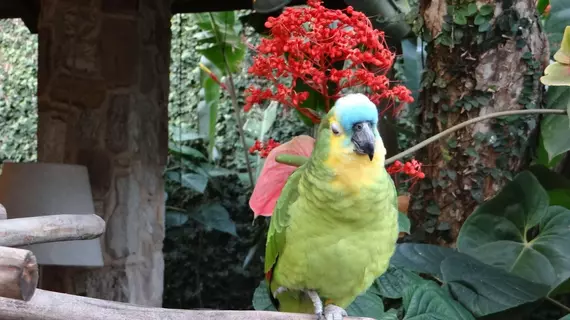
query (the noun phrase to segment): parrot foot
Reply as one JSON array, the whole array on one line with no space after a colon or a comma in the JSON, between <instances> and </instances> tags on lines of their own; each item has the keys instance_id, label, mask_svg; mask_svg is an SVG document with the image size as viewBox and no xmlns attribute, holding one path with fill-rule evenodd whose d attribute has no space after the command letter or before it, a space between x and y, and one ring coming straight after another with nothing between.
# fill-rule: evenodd
<instances>
[{"instance_id":1,"label":"parrot foot","mask_svg":"<svg viewBox=\"0 0 570 320\"><path fill-rule=\"evenodd\" d=\"M273 297L275 298L280 294L288 291L288 289L284 287L280 287L276 289L273 293Z\"/></svg>"},{"instance_id":2,"label":"parrot foot","mask_svg":"<svg viewBox=\"0 0 570 320\"><path fill-rule=\"evenodd\" d=\"M324 315L323 320L343 320L343 317L347 316L347 312L342 308L338 306L331 304L329 304L325 306L324 311Z\"/></svg>"},{"instance_id":3,"label":"parrot foot","mask_svg":"<svg viewBox=\"0 0 570 320\"><path fill-rule=\"evenodd\" d=\"M313 290L309 290L305 292L311 300L313 304L314 308L314 313L318 316L318 320L322 319L323 311L323 305L321 300L317 292Z\"/></svg>"}]
</instances>

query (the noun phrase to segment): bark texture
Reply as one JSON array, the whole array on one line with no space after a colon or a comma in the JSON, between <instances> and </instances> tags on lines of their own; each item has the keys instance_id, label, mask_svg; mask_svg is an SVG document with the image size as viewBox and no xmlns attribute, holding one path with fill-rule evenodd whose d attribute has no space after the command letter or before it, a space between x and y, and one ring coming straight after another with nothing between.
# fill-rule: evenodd
<instances>
[{"instance_id":1,"label":"bark texture","mask_svg":"<svg viewBox=\"0 0 570 320\"><path fill-rule=\"evenodd\" d=\"M423 139L470 118L493 112L539 107L542 89L539 79L540 71L545 67L548 60L548 44L537 19L534 0L485 1L475 2L479 9L486 4L495 8L488 16L489 29L485 30L474 23L475 15L468 17L465 24L448 12L450 6L467 6L465 2L438 0L422 0L420 10L424 23L424 31L434 38L428 45L427 72L424 76L424 86L420 98L423 108L420 121ZM471 126L429 146L417 157L424 163L427 176L413 201L411 216L426 230L429 240L440 244L453 246L461 225L479 203L497 193L509 178L528 162L527 151L530 136L536 126L536 115L520 118L491 120Z\"/></svg>"}]
</instances>

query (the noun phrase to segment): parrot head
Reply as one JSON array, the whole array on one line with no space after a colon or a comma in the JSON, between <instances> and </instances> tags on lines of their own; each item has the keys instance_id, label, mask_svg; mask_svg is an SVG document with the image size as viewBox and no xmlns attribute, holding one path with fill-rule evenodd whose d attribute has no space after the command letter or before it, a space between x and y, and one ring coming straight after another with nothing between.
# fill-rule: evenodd
<instances>
[{"instance_id":1,"label":"parrot head","mask_svg":"<svg viewBox=\"0 0 570 320\"><path fill-rule=\"evenodd\" d=\"M319 138L323 137L323 140L328 140L329 148L329 155L334 154L360 160L373 161L378 151L382 156L386 155L383 143L377 128L378 120L378 112L375 104L364 95L359 93L345 95L337 100L321 124L319 131Z\"/></svg>"}]
</instances>

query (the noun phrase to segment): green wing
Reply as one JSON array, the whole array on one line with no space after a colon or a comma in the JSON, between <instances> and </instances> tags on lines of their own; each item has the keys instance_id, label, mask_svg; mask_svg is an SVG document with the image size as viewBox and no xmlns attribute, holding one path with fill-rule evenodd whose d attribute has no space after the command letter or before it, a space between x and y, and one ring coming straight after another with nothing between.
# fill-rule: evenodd
<instances>
[{"instance_id":1,"label":"green wing","mask_svg":"<svg viewBox=\"0 0 570 320\"><path fill-rule=\"evenodd\" d=\"M269 283L271 275L267 273L271 272L276 262L278 257L282 252L285 245L285 236L286 230L289 224L290 210L289 212L290 205L296 201L299 195L298 190L298 185L305 166L301 166L292 173L289 177L277 201L276 206L270 220L270 224L267 237L265 257L265 268L264 272Z\"/></svg>"}]
</instances>

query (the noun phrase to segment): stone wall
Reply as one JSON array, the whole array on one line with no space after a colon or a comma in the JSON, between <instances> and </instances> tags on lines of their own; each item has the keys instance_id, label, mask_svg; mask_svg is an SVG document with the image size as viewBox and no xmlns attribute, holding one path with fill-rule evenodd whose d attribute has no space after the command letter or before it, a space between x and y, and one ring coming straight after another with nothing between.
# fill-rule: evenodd
<instances>
[{"instance_id":1,"label":"stone wall","mask_svg":"<svg viewBox=\"0 0 570 320\"><path fill-rule=\"evenodd\" d=\"M96 210L107 222L107 230L101 239L106 267L90 270L76 268L42 267L42 287L51 290L151 306L161 306L163 287L164 189L162 176L167 154L167 140L170 45L170 0L42 0L39 26L38 113L38 160L44 162L74 163L86 165L89 171Z\"/></svg>"}]
</instances>

